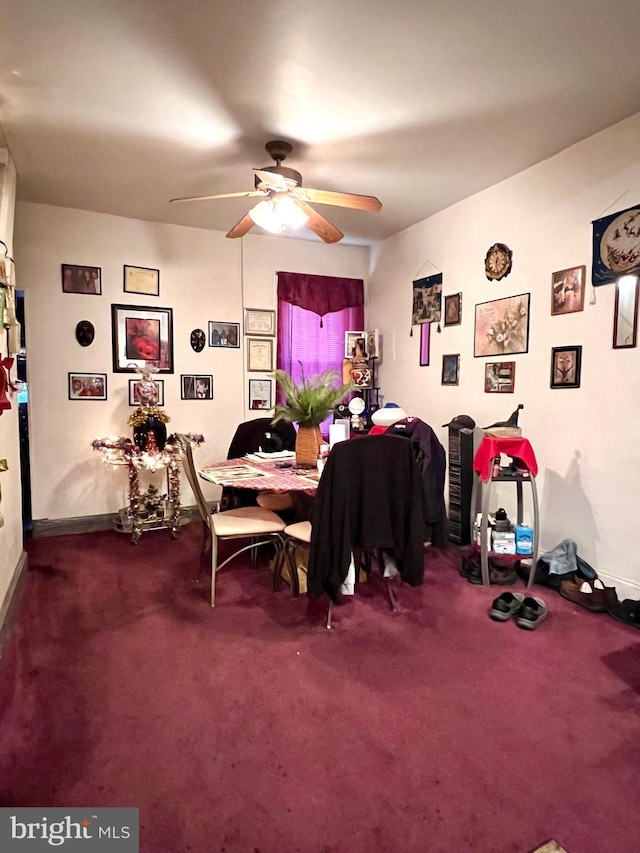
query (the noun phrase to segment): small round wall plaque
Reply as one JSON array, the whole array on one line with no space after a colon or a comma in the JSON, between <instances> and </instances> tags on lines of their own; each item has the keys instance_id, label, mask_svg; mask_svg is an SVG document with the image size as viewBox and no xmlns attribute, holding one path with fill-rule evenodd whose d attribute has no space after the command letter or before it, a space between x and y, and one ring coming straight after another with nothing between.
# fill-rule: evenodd
<instances>
[{"instance_id":1,"label":"small round wall plaque","mask_svg":"<svg viewBox=\"0 0 640 853\"><path fill-rule=\"evenodd\" d=\"M190 341L192 348L195 352L201 352L205 345L206 341L205 332L201 329L194 329L191 333L190 337Z\"/></svg>"},{"instance_id":2,"label":"small round wall plaque","mask_svg":"<svg viewBox=\"0 0 640 853\"><path fill-rule=\"evenodd\" d=\"M75 332L76 339L79 344L84 347L88 347L93 343L95 335L95 330L93 325L89 320L85 320L78 322Z\"/></svg>"}]
</instances>

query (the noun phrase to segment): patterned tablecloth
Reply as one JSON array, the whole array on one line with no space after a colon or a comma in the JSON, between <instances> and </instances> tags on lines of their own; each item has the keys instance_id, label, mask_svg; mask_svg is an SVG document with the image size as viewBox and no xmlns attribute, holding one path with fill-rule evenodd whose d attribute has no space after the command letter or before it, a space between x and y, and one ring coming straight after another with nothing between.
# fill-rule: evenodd
<instances>
[{"instance_id":1,"label":"patterned tablecloth","mask_svg":"<svg viewBox=\"0 0 640 853\"><path fill-rule=\"evenodd\" d=\"M268 461L254 461L243 458L214 463L199 469L199 476L205 480L221 485L279 493L300 491L312 494L317 490L319 476L317 470L296 468L295 463L287 463ZM291 467L282 467L283 463Z\"/></svg>"}]
</instances>

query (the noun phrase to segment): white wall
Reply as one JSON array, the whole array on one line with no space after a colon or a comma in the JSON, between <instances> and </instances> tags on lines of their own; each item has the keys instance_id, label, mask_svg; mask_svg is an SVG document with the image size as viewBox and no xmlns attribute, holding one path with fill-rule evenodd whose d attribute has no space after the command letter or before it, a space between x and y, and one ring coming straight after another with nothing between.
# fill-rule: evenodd
<instances>
[{"instance_id":1,"label":"white wall","mask_svg":"<svg viewBox=\"0 0 640 853\"><path fill-rule=\"evenodd\" d=\"M11 409L3 412L0 417L0 458L7 459L9 470L0 474L0 486L2 490L2 500L0 507L5 522L0 531L0 608L1 608L22 554L22 515L18 419L18 406L16 396L9 393L9 399L12 405ZM13 235L16 186L16 170L10 156L6 165L0 165L0 237L8 246L9 254L13 256ZM7 342L5 330L0 328L0 357L7 357ZM15 270L11 269L11 282L16 283ZM12 380L16 378L15 363L11 373ZM0 259L4 259L4 249L0 246Z\"/></svg>"},{"instance_id":2,"label":"white wall","mask_svg":"<svg viewBox=\"0 0 640 853\"><path fill-rule=\"evenodd\" d=\"M360 247L330 246L314 242L254 235L231 241L220 232L145 222L89 212L19 202L16 213L16 253L25 300L28 370L30 390L30 425L33 519L50 520L114 512L126 503L125 471L106 469L90 446L94 437L132 434L126 420L133 410L128 404L128 381L133 375L112 372L110 304L154 305L173 308L175 374L163 374L166 411L171 418L168 431L203 433L206 442L196 453L197 463L224 458L237 423L257 414L247 411L248 378L263 375L245 372L246 352L243 334L240 349L209 348L195 354L188 342L192 328L207 330L208 320L243 323L243 307L276 309L275 272L282 270L366 278L368 251ZM102 268L102 296L63 294L60 279L62 262ZM68 401L67 378L68 371L107 373L108 401ZM160 269L160 296L155 298L123 292L123 264ZM181 401L180 373L213 374L214 400ZM88 318L96 328L95 342L84 349L75 340L76 323ZM220 490L211 485L211 499ZM187 491L184 503L194 502Z\"/></svg>"},{"instance_id":3,"label":"white wall","mask_svg":"<svg viewBox=\"0 0 640 853\"><path fill-rule=\"evenodd\" d=\"M470 414L480 426L506 418L520 401L525 405L519 421L538 458L542 548L549 549L566 537L576 540L579 554L627 594L640 598L640 557L635 541L635 520L640 514L640 446L637 440L640 406L640 349L612 349L614 286L588 287L583 312L551 317L551 272L586 263L588 282L591 274L591 221L640 202L640 113L505 182L488 189L385 241L373 254L369 288L369 322L384 332L384 353L379 380L385 396L433 426L446 448L447 431L440 426L458 414ZM514 395L485 394L483 381L486 358L474 358L474 305L518 293L531 293L529 353L502 358L517 362ZM443 274L443 294L463 292L462 325L431 332L431 364L419 367L419 327L409 338L412 279L435 273L434 264ZM551 346L576 345L583 347L581 388L577 389L550 389ZM501 282L489 282L484 275L484 254L493 242L505 242L513 251L513 271ZM441 386L442 354L461 354L460 383L456 386ZM497 497L495 508L510 498L504 494Z\"/></svg>"}]
</instances>

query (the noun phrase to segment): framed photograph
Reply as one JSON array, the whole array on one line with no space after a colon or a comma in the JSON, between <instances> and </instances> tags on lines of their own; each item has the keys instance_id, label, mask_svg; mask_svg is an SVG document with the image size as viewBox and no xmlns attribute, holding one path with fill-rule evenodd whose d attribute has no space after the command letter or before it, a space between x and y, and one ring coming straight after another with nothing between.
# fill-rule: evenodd
<instances>
[{"instance_id":1,"label":"framed photograph","mask_svg":"<svg viewBox=\"0 0 640 853\"><path fill-rule=\"evenodd\" d=\"M124 281L123 288L124 292L141 294L155 296L159 296L159 270L155 269L135 266L124 265Z\"/></svg>"},{"instance_id":2,"label":"framed photograph","mask_svg":"<svg viewBox=\"0 0 640 853\"><path fill-rule=\"evenodd\" d=\"M139 394L141 380L129 380L129 406L138 406L142 403ZM154 378L154 382L158 390L158 396L157 405L162 406L164 405L164 380L158 380Z\"/></svg>"},{"instance_id":3,"label":"framed photograph","mask_svg":"<svg viewBox=\"0 0 640 853\"><path fill-rule=\"evenodd\" d=\"M213 379L212 375L197 375L189 374L187 375L181 375L181 399L186 400L197 400L202 399L209 400L213 399Z\"/></svg>"},{"instance_id":4,"label":"framed photograph","mask_svg":"<svg viewBox=\"0 0 640 853\"><path fill-rule=\"evenodd\" d=\"M551 363L551 373L550 388L580 388L581 358L582 346L565 346L552 348Z\"/></svg>"},{"instance_id":5,"label":"framed photograph","mask_svg":"<svg viewBox=\"0 0 640 853\"><path fill-rule=\"evenodd\" d=\"M514 393L516 363L512 361L508 362L487 362L485 366L485 385L484 389L486 393Z\"/></svg>"},{"instance_id":6,"label":"framed photograph","mask_svg":"<svg viewBox=\"0 0 640 853\"><path fill-rule=\"evenodd\" d=\"M246 309L244 314L245 334L252 335L275 336L276 330L276 314L275 310Z\"/></svg>"},{"instance_id":7,"label":"framed photograph","mask_svg":"<svg viewBox=\"0 0 640 853\"><path fill-rule=\"evenodd\" d=\"M366 350L368 358L380 358L380 353L379 330L375 329L366 333Z\"/></svg>"},{"instance_id":8,"label":"framed photograph","mask_svg":"<svg viewBox=\"0 0 640 853\"><path fill-rule=\"evenodd\" d=\"M208 326L208 342L210 347L240 348L240 324L215 321L209 321Z\"/></svg>"},{"instance_id":9,"label":"framed photograph","mask_svg":"<svg viewBox=\"0 0 640 853\"><path fill-rule=\"evenodd\" d=\"M526 293L482 303L475 305L474 357L491 356L521 353L528 352L530 294Z\"/></svg>"},{"instance_id":10,"label":"framed photograph","mask_svg":"<svg viewBox=\"0 0 640 853\"><path fill-rule=\"evenodd\" d=\"M76 373L70 372L68 375L68 394L69 400L81 400L85 399L98 400L107 400L107 375L103 373Z\"/></svg>"},{"instance_id":11,"label":"framed photograph","mask_svg":"<svg viewBox=\"0 0 640 853\"><path fill-rule=\"evenodd\" d=\"M356 357L369 358L367 347L368 333L364 331L345 331L345 358L350 359Z\"/></svg>"},{"instance_id":12,"label":"framed photograph","mask_svg":"<svg viewBox=\"0 0 640 853\"><path fill-rule=\"evenodd\" d=\"M254 372L267 372L273 370L273 340L268 340L251 338L247 338L247 370Z\"/></svg>"},{"instance_id":13,"label":"framed photograph","mask_svg":"<svg viewBox=\"0 0 640 853\"><path fill-rule=\"evenodd\" d=\"M461 324L462 294L460 291L459 293L445 296L444 326L451 326Z\"/></svg>"},{"instance_id":14,"label":"framed photograph","mask_svg":"<svg viewBox=\"0 0 640 853\"><path fill-rule=\"evenodd\" d=\"M254 410L268 410L272 408L272 381L268 379L249 379L249 409Z\"/></svg>"},{"instance_id":15,"label":"framed photograph","mask_svg":"<svg viewBox=\"0 0 640 853\"><path fill-rule=\"evenodd\" d=\"M637 276L626 275L617 279L616 285L614 315L613 348L631 348L636 347L637 341L639 280Z\"/></svg>"},{"instance_id":16,"label":"framed photograph","mask_svg":"<svg viewBox=\"0 0 640 853\"><path fill-rule=\"evenodd\" d=\"M74 264L62 264L62 290L66 293L75 293L93 295L101 295L102 291L101 286L101 268L97 267L73 265Z\"/></svg>"},{"instance_id":17,"label":"framed photograph","mask_svg":"<svg viewBox=\"0 0 640 853\"><path fill-rule=\"evenodd\" d=\"M460 354L448 354L442 356L442 376L441 385L459 385L459 374Z\"/></svg>"},{"instance_id":18,"label":"framed photograph","mask_svg":"<svg viewBox=\"0 0 640 853\"><path fill-rule=\"evenodd\" d=\"M428 366L430 362L430 331L431 323L423 323L420 328L420 366Z\"/></svg>"},{"instance_id":19,"label":"framed photograph","mask_svg":"<svg viewBox=\"0 0 640 853\"><path fill-rule=\"evenodd\" d=\"M167 373L174 373L173 350L173 324L172 309L112 304L112 336L113 372L134 372L148 364L157 368L158 372Z\"/></svg>"},{"instance_id":20,"label":"framed photograph","mask_svg":"<svg viewBox=\"0 0 640 853\"><path fill-rule=\"evenodd\" d=\"M552 273L551 314L557 315L583 311L584 307L585 284L586 278L586 266L582 265Z\"/></svg>"}]
</instances>

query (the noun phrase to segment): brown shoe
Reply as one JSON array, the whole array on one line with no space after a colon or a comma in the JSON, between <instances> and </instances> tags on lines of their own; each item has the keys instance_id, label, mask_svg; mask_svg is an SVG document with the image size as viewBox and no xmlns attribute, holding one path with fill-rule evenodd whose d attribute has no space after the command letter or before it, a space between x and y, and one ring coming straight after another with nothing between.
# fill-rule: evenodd
<instances>
[{"instance_id":1,"label":"brown shoe","mask_svg":"<svg viewBox=\"0 0 640 853\"><path fill-rule=\"evenodd\" d=\"M576 582L568 581L562 581L559 590L561 596L575 603L592 612L607 612L607 601L605 595L606 590L600 579L592 581L580 581Z\"/></svg>"}]
</instances>

